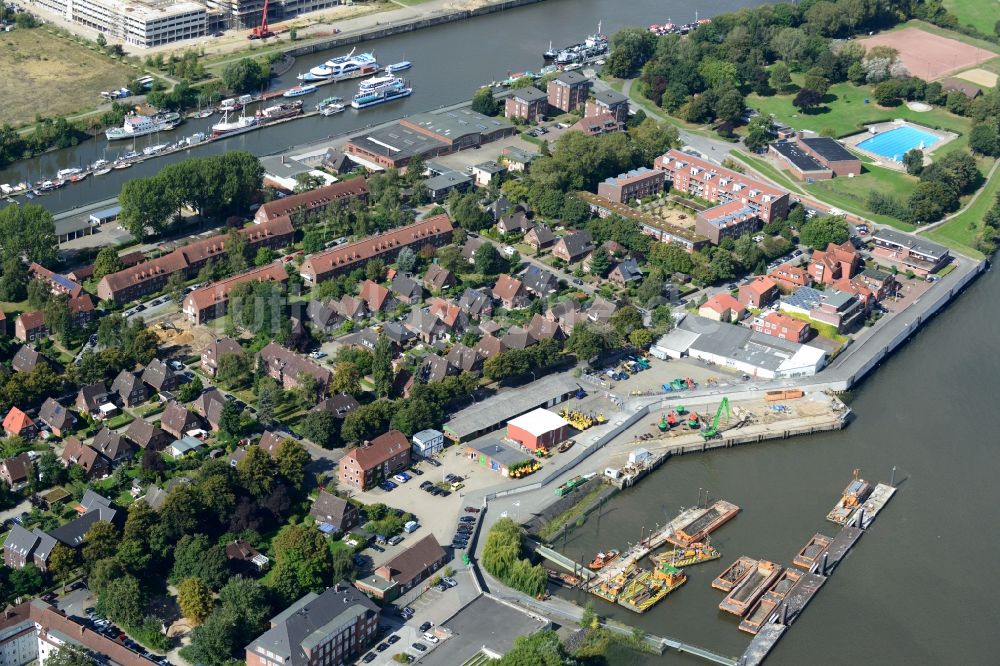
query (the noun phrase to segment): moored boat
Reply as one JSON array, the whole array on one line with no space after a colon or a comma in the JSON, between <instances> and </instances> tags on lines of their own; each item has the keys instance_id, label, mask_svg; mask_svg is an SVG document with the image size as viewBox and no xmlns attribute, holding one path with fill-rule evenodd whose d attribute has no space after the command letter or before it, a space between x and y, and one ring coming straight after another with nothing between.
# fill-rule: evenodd
<instances>
[{"instance_id":1,"label":"moored boat","mask_svg":"<svg viewBox=\"0 0 1000 666\"><path fill-rule=\"evenodd\" d=\"M675 567L681 568L721 558L721 553L708 543L695 542L686 548L674 548L657 555L651 555L650 559L656 564L669 564Z\"/></svg>"},{"instance_id":2,"label":"moored boat","mask_svg":"<svg viewBox=\"0 0 1000 666\"><path fill-rule=\"evenodd\" d=\"M618 558L620 552L616 549L611 549L605 552L599 552L588 566L593 570L599 570L606 566L611 562Z\"/></svg>"},{"instance_id":3,"label":"moored boat","mask_svg":"<svg viewBox=\"0 0 1000 666\"><path fill-rule=\"evenodd\" d=\"M302 113L303 105L302 101L295 101L271 106L261 110L258 110L256 114L259 118L267 120L274 120L298 115Z\"/></svg>"},{"instance_id":4,"label":"moored boat","mask_svg":"<svg viewBox=\"0 0 1000 666\"><path fill-rule=\"evenodd\" d=\"M720 610L743 617L749 609L764 593L770 585L776 581L783 569L780 565L766 560L761 560L736 584L719 606Z\"/></svg>"},{"instance_id":5,"label":"moored boat","mask_svg":"<svg viewBox=\"0 0 1000 666\"><path fill-rule=\"evenodd\" d=\"M361 109L408 96L412 93L412 89L404 80L391 75L374 77L363 82L359 85L359 92L354 97L351 104L354 109Z\"/></svg>"},{"instance_id":6,"label":"moored boat","mask_svg":"<svg viewBox=\"0 0 1000 666\"><path fill-rule=\"evenodd\" d=\"M108 173L110 173L113 167L108 166L95 170L93 173L94 176L98 176L105 175Z\"/></svg>"},{"instance_id":7,"label":"moored boat","mask_svg":"<svg viewBox=\"0 0 1000 666\"><path fill-rule=\"evenodd\" d=\"M169 144L157 144L152 146L149 146L143 149L143 155L148 156L154 155L167 149Z\"/></svg>"},{"instance_id":8,"label":"moored boat","mask_svg":"<svg viewBox=\"0 0 1000 666\"><path fill-rule=\"evenodd\" d=\"M61 179L66 179L79 174L82 172L82 168L73 167L71 168L62 169L57 172L57 177Z\"/></svg>"},{"instance_id":9,"label":"moored boat","mask_svg":"<svg viewBox=\"0 0 1000 666\"><path fill-rule=\"evenodd\" d=\"M105 133L107 140L116 140L133 138L150 134L160 131L167 131L176 128L182 121L180 114L173 112L165 112L150 116L146 116L138 114L133 114L126 117L122 127L106 129Z\"/></svg>"},{"instance_id":10,"label":"moored boat","mask_svg":"<svg viewBox=\"0 0 1000 666\"><path fill-rule=\"evenodd\" d=\"M389 73L393 73L410 69L412 67L412 63L409 61L403 61L396 63L392 64L386 67L386 71Z\"/></svg>"},{"instance_id":11,"label":"moored boat","mask_svg":"<svg viewBox=\"0 0 1000 666\"><path fill-rule=\"evenodd\" d=\"M345 111L346 107L344 104L338 103L323 106L320 110L321 115L328 117Z\"/></svg>"},{"instance_id":12,"label":"moored boat","mask_svg":"<svg viewBox=\"0 0 1000 666\"><path fill-rule=\"evenodd\" d=\"M831 538L816 532L807 543L796 555L792 561L794 565L804 569L810 569L819 560L822 555L829 547L832 542Z\"/></svg>"},{"instance_id":13,"label":"moored boat","mask_svg":"<svg viewBox=\"0 0 1000 666\"><path fill-rule=\"evenodd\" d=\"M238 134L258 128L258 122L256 116L249 116L241 115L234 121L229 120L228 112L224 117L222 122L211 125L212 136L216 138Z\"/></svg>"},{"instance_id":14,"label":"moored boat","mask_svg":"<svg viewBox=\"0 0 1000 666\"><path fill-rule=\"evenodd\" d=\"M871 484L860 477L860 470L856 469L853 472L853 478L843 492L839 501L826 517L830 521L839 525L845 525L855 509L865 501L872 490Z\"/></svg>"},{"instance_id":15,"label":"moored boat","mask_svg":"<svg viewBox=\"0 0 1000 666\"><path fill-rule=\"evenodd\" d=\"M299 84L285 91L282 96L286 98L291 98L310 94L316 91L317 87L312 84Z\"/></svg>"},{"instance_id":16,"label":"moored boat","mask_svg":"<svg viewBox=\"0 0 1000 666\"><path fill-rule=\"evenodd\" d=\"M757 560L746 556L742 556L711 582L711 587L726 592L730 592L737 583L750 573L750 572L757 564Z\"/></svg>"}]
</instances>

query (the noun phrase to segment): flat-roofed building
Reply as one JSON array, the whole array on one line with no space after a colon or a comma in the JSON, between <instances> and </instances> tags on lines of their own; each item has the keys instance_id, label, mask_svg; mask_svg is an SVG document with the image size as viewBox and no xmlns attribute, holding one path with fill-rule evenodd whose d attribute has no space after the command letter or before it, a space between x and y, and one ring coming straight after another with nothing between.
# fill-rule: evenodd
<instances>
[{"instance_id":1,"label":"flat-roofed building","mask_svg":"<svg viewBox=\"0 0 1000 666\"><path fill-rule=\"evenodd\" d=\"M814 158L818 163L831 170L834 175L839 176L860 175L862 166L860 158L847 150L841 142L829 137L805 137L800 132L797 136L797 143L806 154Z\"/></svg>"},{"instance_id":2,"label":"flat-roofed building","mask_svg":"<svg viewBox=\"0 0 1000 666\"><path fill-rule=\"evenodd\" d=\"M507 425L507 438L533 451L551 448L566 439L568 432L569 424L565 419L551 411L540 408L509 421Z\"/></svg>"},{"instance_id":3,"label":"flat-roofed building","mask_svg":"<svg viewBox=\"0 0 1000 666\"><path fill-rule=\"evenodd\" d=\"M735 238L757 230L761 222L754 207L740 201L734 200L708 209L697 214L695 228L697 233L708 238L710 242L717 245L725 238Z\"/></svg>"},{"instance_id":4,"label":"flat-roofed building","mask_svg":"<svg viewBox=\"0 0 1000 666\"><path fill-rule=\"evenodd\" d=\"M938 244L891 229L881 228L873 236L874 244L872 255L897 265L902 270L909 270L922 277L935 273L952 260L948 249Z\"/></svg>"},{"instance_id":5,"label":"flat-roofed building","mask_svg":"<svg viewBox=\"0 0 1000 666\"><path fill-rule=\"evenodd\" d=\"M662 170L640 167L607 179L598 184L598 195L617 203L623 203L657 194L663 191L665 178L665 174Z\"/></svg>"},{"instance_id":6,"label":"flat-roofed building","mask_svg":"<svg viewBox=\"0 0 1000 666\"><path fill-rule=\"evenodd\" d=\"M791 173L801 180L824 180L832 178L834 174L832 170L822 164L810 154L803 150L798 143L786 140L772 143L769 147L769 152L778 159L783 161Z\"/></svg>"}]
</instances>

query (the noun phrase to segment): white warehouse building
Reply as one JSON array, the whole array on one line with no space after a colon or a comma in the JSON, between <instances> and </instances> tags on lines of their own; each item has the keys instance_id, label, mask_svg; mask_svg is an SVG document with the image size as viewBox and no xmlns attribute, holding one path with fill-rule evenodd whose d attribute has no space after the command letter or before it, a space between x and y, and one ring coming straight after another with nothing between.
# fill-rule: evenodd
<instances>
[{"instance_id":1,"label":"white warehouse building","mask_svg":"<svg viewBox=\"0 0 1000 666\"><path fill-rule=\"evenodd\" d=\"M687 315L681 319L673 330L658 340L650 352L661 358L680 358L686 356L699 359L736 370L752 376L767 379L811 376L817 374L826 364L826 351L810 345L801 344L754 332L742 326L716 321L698 316Z\"/></svg>"}]
</instances>

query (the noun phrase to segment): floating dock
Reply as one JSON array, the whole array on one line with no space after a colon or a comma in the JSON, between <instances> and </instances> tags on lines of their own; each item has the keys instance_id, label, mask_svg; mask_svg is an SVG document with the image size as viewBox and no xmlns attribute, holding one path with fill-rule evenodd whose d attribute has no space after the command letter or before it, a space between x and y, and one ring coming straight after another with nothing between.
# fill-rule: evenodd
<instances>
[{"instance_id":1,"label":"floating dock","mask_svg":"<svg viewBox=\"0 0 1000 666\"><path fill-rule=\"evenodd\" d=\"M674 530L674 533L666 538L669 542L682 547L686 547L702 540L734 517L741 510L738 506L723 500L718 500L709 507L701 510L690 520Z\"/></svg>"},{"instance_id":2,"label":"floating dock","mask_svg":"<svg viewBox=\"0 0 1000 666\"><path fill-rule=\"evenodd\" d=\"M779 577L764 594L751 608L739 625L739 630L756 635L765 622L772 616L792 589L802 577L802 573L793 569L785 569Z\"/></svg>"},{"instance_id":3,"label":"floating dock","mask_svg":"<svg viewBox=\"0 0 1000 666\"><path fill-rule=\"evenodd\" d=\"M842 493L842 497L835 506L827 515L826 520L842 526L847 524L852 514L867 498L872 491L871 484L858 476L859 470L854 470L854 477Z\"/></svg>"},{"instance_id":4,"label":"floating dock","mask_svg":"<svg viewBox=\"0 0 1000 666\"><path fill-rule=\"evenodd\" d=\"M736 584L751 572L758 563L755 559L746 556L742 556L721 573L711 584L712 587L727 593L731 591Z\"/></svg>"},{"instance_id":5,"label":"floating dock","mask_svg":"<svg viewBox=\"0 0 1000 666\"><path fill-rule=\"evenodd\" d=\"M832 542L833 539L817 532L799 552L793 559L793 564L804 569L809 570L816 564Z\"/></svg>"},{"instance_id":6,"label":"floating dock","mask_svg":"<svg viewBox=\"0 0 1000 666\"><path fill-rule=\"evenodd\" d=\"M818 573L829 576L847 555L851 549L862 535L865 532L859 528L851 526L845 526L834 539L830 546L822 558L818 566L823 569Z\"/></svg>"},{"instance_id":7,"label":"floating dock","mask_svg":"<svg viewBox=\"0 0 1000 666\"><path fill-rule=\"evenodd\" d=\"M894 494L896 492L896 488L887 484L879 483L869 497L859 508L854 517L854 525L863 529L867 529Z\"/></svg>"},{"instance_id":8,"label":"floating dock","mask_svg":"<svg viewBox=\"0 0 1000 666\"><path fill-rule=\"evenodd\" d=\"M734 614L741 617L747 613L750 608L778 578L783 570L780 565L766 560L760 560L755 568L734 586L732 590L719 605L720 610Z\"/></svg>"},{"instance_id":9,"label":"floating dock","mask_svg":"<svg viewBox=\"0 0 1000 666\"><path fill-rule=\"evenodd\" d=\"M793 624L797 620L798 616L828 579L821 575L814 573L804 573L800 579L787 595L784 601L784 607L781 612L787 625Z\"/></svg>"}]
</instances>

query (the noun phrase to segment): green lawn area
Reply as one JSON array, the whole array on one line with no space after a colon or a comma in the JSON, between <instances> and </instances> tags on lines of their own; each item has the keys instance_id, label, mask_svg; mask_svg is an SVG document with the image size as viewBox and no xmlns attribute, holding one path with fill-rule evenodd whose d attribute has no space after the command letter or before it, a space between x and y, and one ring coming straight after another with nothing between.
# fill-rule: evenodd
<instances>
[{"instance_id":1,"label":"green lawn area","mask_svg":"<svg viewBox=\"0 0 1000 666\"><path fill-rule=\"evenodd\" d=\"M763 113L773 114L776 119L796 129L812 131L842 137L857 133L868 124L902 118L924 125L946 129L959 133L960 137L941 148L948 151L967 146L967 134L971 126L970 121L938 108L925 112L914 112L904 105L891 108L880 107L872 102L865 103L866 98L870 99L871 89L866 86L858 86L848 83L831 85L824 105L806 113L802 113L792 105L793 94L762 97L752 93L747 99L748 106L756 108Z\"/></svg>"},{"instance_id":2,"label":"green lawn area","mask_svg":"<svg viewBox=\"0 0 1000 666\"><path fill-rule=\"evenodd\" d=\"M943 0L943 6L958 18L961 25L972 25L984 34L993 34L994 26L1000 18L1000 5L994 0Z\"/></svg>"},{"instance_id":3,"label":"green lawn area","mask_svg":"<svg viewBox=\"0 0 1000 666\"><path fill-rule=\"evenodd\" d=\"M734 151L730 154L736 159L745 163L762 175L770 179L779 185L795 192L803 193L803 188L786 173L778 169L764 160L757 157L754 157L740 151Z\"/></svg>"},{"instance_id":4,"label":"green lawn area","mask_svg":"<svg viewBox=\"0 0 1000 666\"><path fill-rule=\"evenodd\" d=\"M837 177L830 180L817 181L813 184L806 186L809 191L819 198L845 210L858 210L865 216L904 230L912 230L914 226L890 217L876 215L867 210L867 194L873 190L891 193L895 196L904 199L910 195L918 180L903 173L877 167L864 167L861 175L853 178Z\"/></svg>"},{"instance_id":5,"label":"green lawn area","mask_svg":"<svg viewBox=\"0 0 1000 666\"><path fill-rule=\"evenodd\" d=\"M1000 170L998 170L984 188L974 203L954 218L937 228L930 231L926 234L930 239L980 258L982 254L972 248L975 237L981 228L985 214L992 206L1000 189Z\"/></svg>"}]
</instances>

